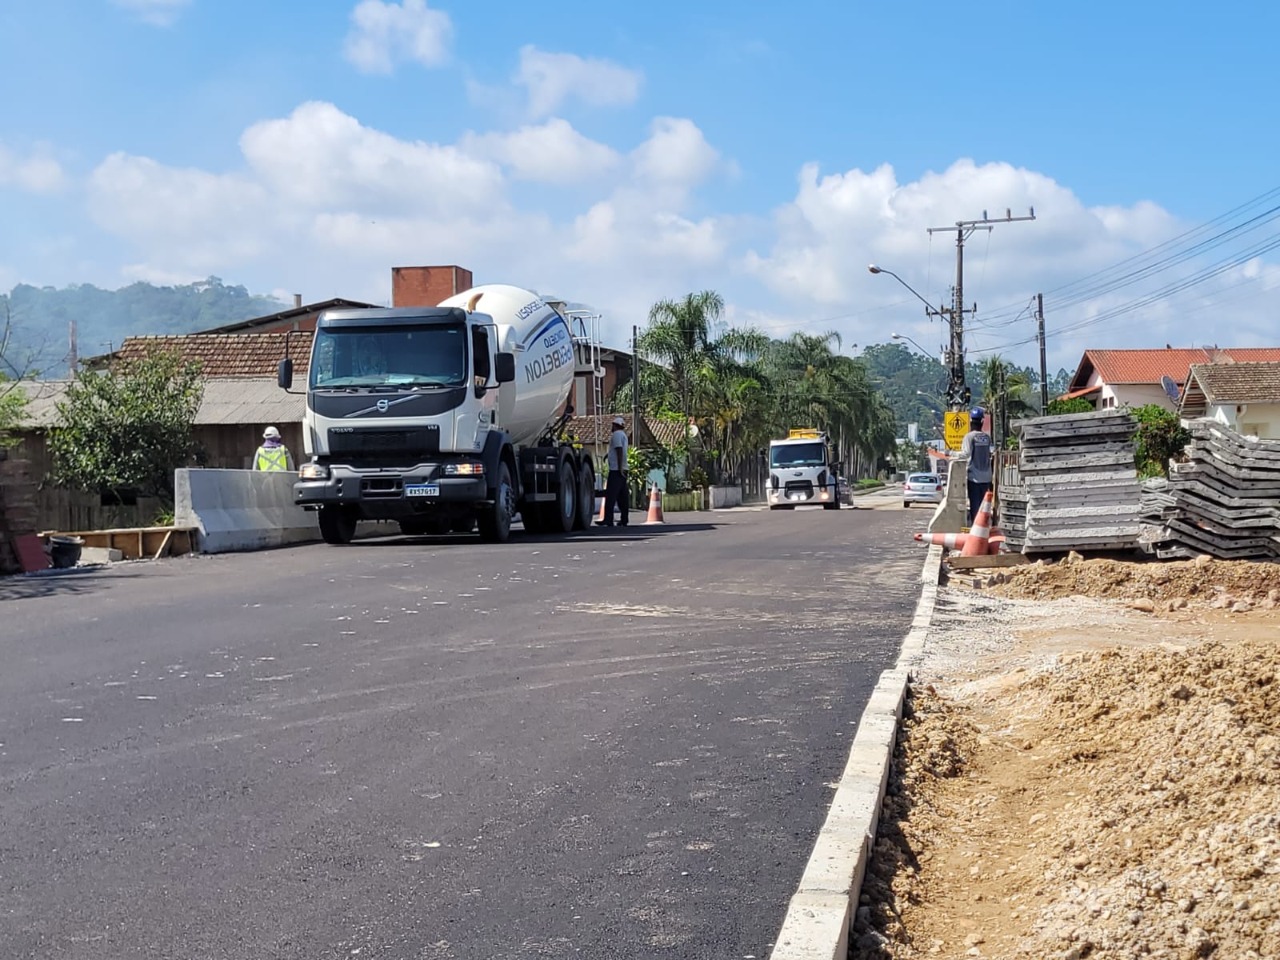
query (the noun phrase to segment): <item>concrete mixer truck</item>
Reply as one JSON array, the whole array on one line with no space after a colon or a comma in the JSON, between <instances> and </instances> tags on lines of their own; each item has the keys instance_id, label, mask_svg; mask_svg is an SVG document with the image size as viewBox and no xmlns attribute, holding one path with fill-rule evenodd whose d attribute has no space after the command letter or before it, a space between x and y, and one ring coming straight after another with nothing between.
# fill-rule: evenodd
<instances>
[{"instance_id":1,"label":"concrete mixer truck","mask_svg":"<svg viewBox=\"0 0 1280 960\"><path fill-rule=\"evenodd\" d=\"M318 510L321 536L328 544L349 544L360 520L395 520L405 534L478 531L485 541L506 541L517 513L529 533L567 532L588 527L594 516L595 475L591 457L563 437L563 428L573 409L567 405L582 344L563 315L534 293L509 285L482 285L447 299L437 307L326 310L317 319L310 356L303 427L306 461L301 463L293 497L304 509ZM292 362L280 361L279 385L289 390L293 379Z\"/></svg>"}]
</instances>

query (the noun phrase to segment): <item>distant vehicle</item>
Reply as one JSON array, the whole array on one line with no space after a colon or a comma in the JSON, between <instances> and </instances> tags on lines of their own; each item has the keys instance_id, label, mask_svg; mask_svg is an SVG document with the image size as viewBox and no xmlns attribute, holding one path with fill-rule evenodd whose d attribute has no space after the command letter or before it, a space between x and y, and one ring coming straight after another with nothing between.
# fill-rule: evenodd
<instances>
[{"instance_id":1,"label":"distant vehicle","mask_svg":"<svg viewBox=\"0 0 1280 960\"><path fill-rule=\"evenodd\" d=\"M837 510L842 505L837 492L837 464L833 462L825 434L813 428L792 428L787 438L771 441L769 448L770 477L767 500L771 510L793 510L797 505L814 504L829 510Z\"/></svg>"},{"instance_id":2,"label":"distant vehicle","mask_svg":"<svg viewBox=\"0 0 1280 960\"><path fill-rule=\"evenodd\" d=\"M904 508L909 508L915 503L941 503L944 495L944 482L937 474L914 473L909 475L903 486L903 496Z\"/></svg>"}]
</instances>

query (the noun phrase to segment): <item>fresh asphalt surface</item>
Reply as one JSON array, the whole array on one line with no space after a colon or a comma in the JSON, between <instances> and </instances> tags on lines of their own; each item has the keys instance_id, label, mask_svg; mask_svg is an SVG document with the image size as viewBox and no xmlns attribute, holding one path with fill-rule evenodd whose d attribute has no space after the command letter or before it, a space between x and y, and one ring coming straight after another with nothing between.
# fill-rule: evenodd
<instances>
[{"instance_id":1,"label":"fresh asphalt surface","mask_svg":"<svg viewBox=\"0 0 1280 960\"><path fill-rule=\"evenodd\" d=\"M484 545L471 538L404 538L115 566L97 571L0 581L0 952L4 958L164 958L168 960L767 957L832 796L867 698L910 626L923 554L908 534L924 525L926 510L903 511L895 491L878 509L773 513L761 509L669 515L666 526L594 531L564 541L515 535L508 545Z\"/></svg>"}]
</instances>

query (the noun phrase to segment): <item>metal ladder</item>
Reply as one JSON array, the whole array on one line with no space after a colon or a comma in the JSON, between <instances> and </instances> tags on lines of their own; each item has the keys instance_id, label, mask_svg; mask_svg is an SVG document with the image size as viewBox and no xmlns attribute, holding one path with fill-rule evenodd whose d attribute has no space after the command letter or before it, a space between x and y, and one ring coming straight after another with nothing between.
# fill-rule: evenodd
<instances>
[{"instance_id":1,"label":"metal ladder","mask_svg":"<svg viewBox=\"0 0 1280 960\"><path fill-rule=\"evenodd\" d=\"M551 302L552 306L564 316L569 324L575 357L575 380L581 374L589 374L591 386L586 410L576 411L577 415L597 418L605 414L604 379L605 372L601 360L602 346L600 336L601 314L582 308L570 308L565 302ZM599 474L604 455L604 447L598 429L593 431L592 454Z\"/></svg>"}]
</instances>

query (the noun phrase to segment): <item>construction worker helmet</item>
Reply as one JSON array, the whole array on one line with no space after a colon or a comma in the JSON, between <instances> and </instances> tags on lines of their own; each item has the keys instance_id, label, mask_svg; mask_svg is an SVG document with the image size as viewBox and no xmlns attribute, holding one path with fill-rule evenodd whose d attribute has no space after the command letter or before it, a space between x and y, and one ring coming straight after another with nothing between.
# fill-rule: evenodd
<instances>
[{"instance_id":1,"label":"construction worker helmet","mask_svg":"<svg viewBox=\"0 0 1280 960\"><path fill-rule=\"evenodd\" d=\"M264 439L280 439L281 435L278 429L274 426L268 426L264 431L263 435Z\"/></svg>"},{"instance_id":2,"label":"construction worker helmet","mask_svg":"<svg viewBox=\"0 0 1280 960\"><path fill-rule=\"evenodd\" d=\"M980 422L985 419L985 413L982 407L974 407L970 412L971 421Z\"/></svg>"}]
</instances>

